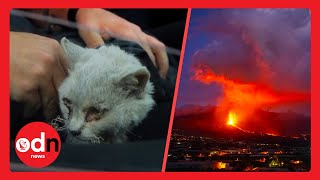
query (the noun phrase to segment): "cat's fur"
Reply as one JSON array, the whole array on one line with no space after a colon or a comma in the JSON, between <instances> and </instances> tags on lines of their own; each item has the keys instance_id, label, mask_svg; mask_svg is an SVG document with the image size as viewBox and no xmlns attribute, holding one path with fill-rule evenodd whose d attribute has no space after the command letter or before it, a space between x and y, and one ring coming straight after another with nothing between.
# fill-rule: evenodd
<instances>
[{"instance_id":1,"label":"cat's fur","mask_svg":"<svg viewBox=\"0 0 320 180\"><path fill-rule=\"evenodd\" d=\"M131 128L139 124L144 119L155 103L152 97L153 90L153 86L150 80L150 74L146 67L142 66L138 59L134 56L113 45L103 46L98 49L83 48L71 42L63 37L61 44L70 62L70 68L68 77L63 82L59 89L59 98L60 108L63 116L66 120L67 142L76 143L87 143L103 141L109 143L120 143L126 141L127 137L126 135Z\"/></svg>"}]
</instances>

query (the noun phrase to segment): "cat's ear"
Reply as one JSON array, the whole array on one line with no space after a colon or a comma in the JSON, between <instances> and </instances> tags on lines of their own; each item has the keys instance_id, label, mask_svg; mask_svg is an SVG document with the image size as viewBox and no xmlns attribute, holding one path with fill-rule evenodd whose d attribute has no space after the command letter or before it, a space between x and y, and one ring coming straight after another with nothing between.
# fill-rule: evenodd
<instances>
[{"instance_id":1,"label":"cat's ear","mask_svg":"<svg viewBox=\"0 0 320 180\"><path fill-rule=\"evenodd\" d=\"M74 66L74 65L80 58L85 52L85 48L83 48L71 42L66 38L65 37L61 39L61 42L60 42L63 49L71 62L71 65Z\"/></svg>"},{"instance_id":2,"label":"cat's ear","mask_svg":"<svg viewBox=\"0 0 320 180\"><path fill-rule=\"evenodd\" d=\"M146 67L141 67L135 71L122 77L119 83L121 87L125 90L130 92L130 95L132 95L136 96L140 98L142 95L145 89L147 83L150 77L150 74Z\"/></svg>"}]
</instances>

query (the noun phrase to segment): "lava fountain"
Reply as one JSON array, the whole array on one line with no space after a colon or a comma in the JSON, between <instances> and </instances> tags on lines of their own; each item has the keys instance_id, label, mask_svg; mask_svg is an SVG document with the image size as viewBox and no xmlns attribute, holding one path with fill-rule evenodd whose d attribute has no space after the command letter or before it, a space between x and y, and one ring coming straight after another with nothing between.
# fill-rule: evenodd
<instances>
[{"instance_id":1,"label":"lava fountain","mask_svg":"<svg viewBox=\"0 0 320 180\"><path fill-rule=\"evenodd\" d=\"M232 126L236 126L236 114L233 112L229 112L228 116L227 125Z\"/></svg>"}]
</instances>

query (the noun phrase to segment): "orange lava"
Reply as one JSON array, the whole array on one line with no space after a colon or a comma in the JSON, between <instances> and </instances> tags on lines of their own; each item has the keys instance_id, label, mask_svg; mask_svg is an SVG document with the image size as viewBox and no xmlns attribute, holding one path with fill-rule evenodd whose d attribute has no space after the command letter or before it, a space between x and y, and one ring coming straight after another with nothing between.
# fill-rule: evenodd
<instances>
[{"instance_id":1,"label":"orange lava","mask_svg":"<svg viewBox=\"0 0 320 180\"><path fill-rule=\"evenodd\" d=\"M234 126L236 126L236 114L232 112L229 112L228 116L227 125Z\"/></svg>"}]
</instances>

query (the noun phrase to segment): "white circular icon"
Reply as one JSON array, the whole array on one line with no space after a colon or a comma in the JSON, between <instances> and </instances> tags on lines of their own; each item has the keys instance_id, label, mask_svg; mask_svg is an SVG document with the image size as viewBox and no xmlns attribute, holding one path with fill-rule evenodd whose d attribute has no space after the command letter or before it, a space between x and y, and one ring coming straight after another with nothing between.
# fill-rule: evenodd
<instances>
[{"instance_id":1,"label":"white circular icon","mask_svg":"<svg viewBox=\"0 0 320 180\"><path fill-rule=\"evenodd\" d=\"M28 151L30 147L30 143L28 139L24 138L21 138L17 140L16 143L16 149L20 152L26 152Z\"/></svg>"}]
</instances>

